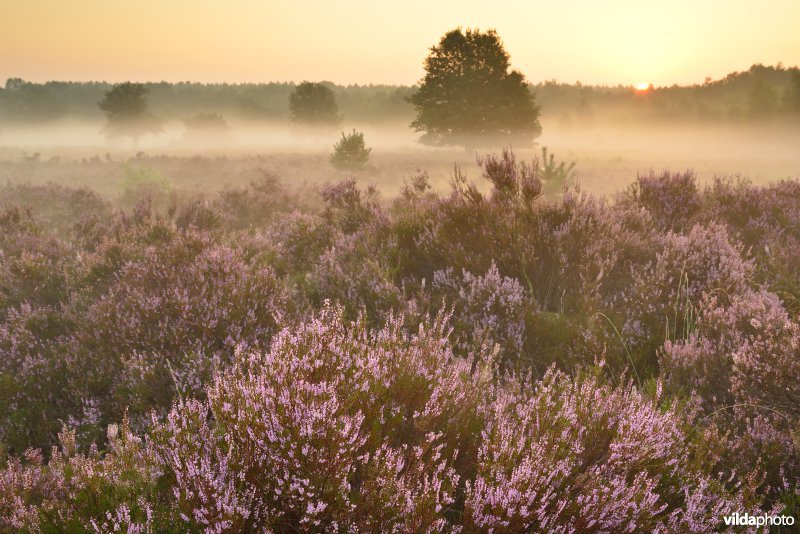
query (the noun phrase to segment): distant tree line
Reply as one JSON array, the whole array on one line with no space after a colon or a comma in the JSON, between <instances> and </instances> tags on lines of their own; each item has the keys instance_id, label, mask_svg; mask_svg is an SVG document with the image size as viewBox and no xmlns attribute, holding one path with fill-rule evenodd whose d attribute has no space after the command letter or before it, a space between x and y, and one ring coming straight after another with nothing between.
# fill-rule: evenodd
<instances>
[{"instance_id":1,"label":"distant tree line","mask_svg":"<svg viewBox=\"0 0 800 534\"><path fill-rule=\"evenodd\" d=\"M158 82L142 84L147 91L147 100L150 112L165 120L184 120L200 113L219 113L228 118L262 120L289 119L289 96L299 84L289 83L245 84L209 84L182 82L178 83ZM0 121L9 122L47 121L68 118L82 118L101 121L104 115L97 105L115 85L104 82L57 82L35 83L12 77L0 91ZM333 93L340 112L353 120L365 121L410 120L414 112L404 99L414 91L412 87L380 85L361 85L340 86L327 82L323 82Z\"/></svg>"},{"instance_id":2,"label":"distant tree line","mask_svg":"<svg viewBox=\"0 0 800 534\"><path fill-rule=\"evenodd\" d=\"M743 72L734 72L719 80L708 79L702 84L656 88L645 93L637 92L628 86L596 86L548 81L529 85L543 116L569 121L615 118L626 120L689 120L748 121L790 115L800 116L800 71L797 67L767 66L758 64ZM234 84L168 83L144 83L150 112L164 120L185 120L200 113L219 113L227 119L290 120L289 98L299 83ZM57 82L35 83L11 77L0 90L0 123L39 122L71 118L102 120L104 115L97 105L114 86L105 82ZM368 85L344 86L323 82L335 96L337 112L349 121L367 122L412 121L415 116L414 106L407 99L418 92L415 86ZM530 80L536 73L526 73Z\"/></svg>"},{"instance_id":3,"label":"distant tree line","mask_svg":"<svg viewBox=\"0 0 800 534\"><path fill-rule=\"evenodd\" d=\"M685 86L676 85L654 88L647 91L637 91L630 87L621 85L614 87L583 85L579 82L570 84L547 81L533 87L544 115L558 117L565 120L590 120L594 118L608 118L655 120L691 120L732 122L767 119L789 115L796 121L800 116L800 69L796 67L786 68L781 65L771 66L755 64L749 70L731 73L719 80L706 79L704 83Z\"/></svg>"}]
</instances>

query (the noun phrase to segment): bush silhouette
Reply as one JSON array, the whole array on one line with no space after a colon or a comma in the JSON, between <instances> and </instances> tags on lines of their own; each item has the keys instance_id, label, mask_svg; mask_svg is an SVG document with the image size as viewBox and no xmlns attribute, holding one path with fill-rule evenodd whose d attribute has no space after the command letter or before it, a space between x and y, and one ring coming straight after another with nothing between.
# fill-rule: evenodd
<instances>
[{"instance_id":1,"label":"bush silhouette","mask_svg":"<svg viewBox=\"0 0 800 534\"><path fill-rule=\"evenodd\" d=\"M353 171L363 169L367 163L371 149L366 147L363 132L357 132L355 129L349 134L342 133L342 137L334 146L334 150L329 159L332 166L338 170L346 170Z\"/></svg>"}]
</instances>

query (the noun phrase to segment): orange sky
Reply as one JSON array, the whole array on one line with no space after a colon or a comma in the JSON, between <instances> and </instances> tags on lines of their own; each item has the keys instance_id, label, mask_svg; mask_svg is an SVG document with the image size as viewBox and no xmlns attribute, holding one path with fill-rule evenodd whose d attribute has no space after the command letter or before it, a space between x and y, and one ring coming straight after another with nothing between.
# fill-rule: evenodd
<instances>
[{"instance_id":1,"label":"orange sky","mask_svg":"<svg viewBox=\"0 0 800 534\"><path fill-rule=\"evenodd\" d=\"M548 80L606 84L651 82L657 85L702 82L707 75L716 79L734 70L746 70L752 63L800 65L800 0L672 0L668 2L616 0L418 1L389 2L358 0L279 2L252 0L0 0L0 81L13 76L35 81L58 80L257 82L274 81L328 80L338 83L373 83L412 84L423 76L422 63L428 49L447 30L457 26L495 28L503 39L514 65L533 82Z\"/></svg>"}]
</instances>

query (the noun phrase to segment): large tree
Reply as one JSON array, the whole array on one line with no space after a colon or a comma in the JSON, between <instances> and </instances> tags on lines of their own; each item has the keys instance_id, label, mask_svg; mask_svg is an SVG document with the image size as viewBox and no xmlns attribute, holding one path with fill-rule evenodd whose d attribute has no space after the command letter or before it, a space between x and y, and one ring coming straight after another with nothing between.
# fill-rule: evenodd
<instances>
[{"instance_id":1,"label":"large tree","mask_svg":"<svg viewBox=\"0 0 800 534\"><path fill-rule=\"evenodd\" d=\"M539 109L524 76L516 70L510 70L509 56L496 32L492 30L487 31L455 29L445 34L437 45L433 47L424 64L426 72L417 92L407 99L416 107L417 116L411 126L424 133L421 140L424 144L442 145L461 145L468 148L482 145L515 142L530 142L540 134Z\"/></svg>"},{"instance_id":2,"label":"large tree","mask_svg":"<svg viewBox=\"0 0 800 534\"><path fill-rule=\"evenodd\" d=\"M139 137L147 133L157 133L163 130L161 121L149 113L146 98L149 90L142 84L127 82L115 86L105 94L104 99L97 104L105 113L108 121L104 129L107 136L112 137L130 137L133 141L135 147L138 143Z\"/></svg>"},{"instance_id":3,"label":"large tree","mask_svg":"<svg viewBox=\"0 0 800 534\"><path fill-rule=\"evenodd\" d=\"M321 83L303 82L294 89L289 98L289 105L292 121L299 124L310 125L335 125L341 120L333 91L326 85Z\"/></svg>"}]
</instances>

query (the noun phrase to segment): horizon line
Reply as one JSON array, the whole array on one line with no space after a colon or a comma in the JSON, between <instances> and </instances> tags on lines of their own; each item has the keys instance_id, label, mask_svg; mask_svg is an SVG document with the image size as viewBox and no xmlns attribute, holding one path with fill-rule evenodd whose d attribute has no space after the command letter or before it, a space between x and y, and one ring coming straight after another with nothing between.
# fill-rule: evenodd
<instances>
[{"instance_id":1,"label":"horizon line","mask_svg":"<svg viewBox=\"0 0 800 534\"><path fill-rule=\"evenodd\" d=\"M292 80L288 81L211 81L185 80L169 81L164 79L156 80L127 79L118 81L83 79L60 79L32 80L17 76L6 76L3 87L4 91L9 80L22 80L23 82L41 85L52 83L81 84L95 84L116 85L124 83L140 83L146 85L157 85L161 84L176 85L223 85L236 86L259 85L298 85L305 82L322 83L344 88L353 87L377 87L412 88L420 84L420 80L411 84L397 83L375 82L360 83L356 82L340 83L329 80L312 80L306 79L299 81ZM675 82L670 85L660 85L652 84L654 89L661 89L677 87L701 87L709 83L720 82L732 75L747 73L755 67L762 67L779 71L787 71L800 70L800 65L786 66L781 61L769 66L756 61L746 70L734 70L719 78L706 77L703 81L683 84ZM527 80L528 84L532 86L539 86L549 84L602 88L630 88L635 87L637 83L619 83L615 84L599 83L590 83L579 80L572 82L565 82L553 78L535 82ZM642 83L649 83L646 79Z\"/></svg>"}]
</instances>

